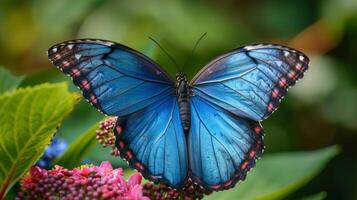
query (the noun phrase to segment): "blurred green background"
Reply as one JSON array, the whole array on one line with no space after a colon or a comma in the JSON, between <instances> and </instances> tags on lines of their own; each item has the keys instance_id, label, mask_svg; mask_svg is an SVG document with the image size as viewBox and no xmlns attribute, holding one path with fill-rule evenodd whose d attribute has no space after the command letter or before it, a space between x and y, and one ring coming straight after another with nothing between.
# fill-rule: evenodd
<instances>
[{"instance_id":1,"label":"blurred green background","mask_svg":"<svg viewBox=\"0 0 357 200\"><path fill-rule=\"evenodd\" d=\"M357 96L357 0L329 0L321 1L299 0L286 1L282 0L264 1L202 0L198 1L136 0L76 0L0 0L0 65L19 75L27 75L21 86L33 85L45 82L71 81L47 61L46 51L50 46L63 41L78 38L101 38L118 42L147 53L172 75L176 74L176 69L163 53L157 50L153 51L154 46L147 36L155 37L169 51L179 64L183 64L195 42L204 32L208 33L197 49L193 58L185 69L190 78L203 66L218 55L234 48L253 43L276 43L288 45L304 52L311 58L310 68L305 77L289 93L282 103L279 110L262 123L266 132L266 154L285 151L318 149L337 143L342 151L327 167L323 172L302 188L286 197L290 199L323 191L327 192L327 199L357 199ZM71 142L96 122L104 117L83 100L76 109L60 128L58 135ZM110 157L107 150L98 145L87 157L88 162L98 163L104 159L108 159L118 166L123 164L119 159ZM78 91L70 83L72 91Z\"/></svg>"}]
</instances>

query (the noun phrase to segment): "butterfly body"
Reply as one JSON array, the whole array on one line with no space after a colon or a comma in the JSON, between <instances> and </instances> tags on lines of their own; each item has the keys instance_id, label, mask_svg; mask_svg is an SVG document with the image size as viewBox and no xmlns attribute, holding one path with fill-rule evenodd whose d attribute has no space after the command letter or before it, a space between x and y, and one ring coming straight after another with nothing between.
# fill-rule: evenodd
<instances>
[{"instance_id":1,"label":"butterfly body","mask_svg":"<svg viewBox=\"0 0 357 200\"><path fill-rule=\"evenodd\" d=\"M176 92L175 92L178 98L178 102L180 114L181 119L183 128L186 133L189 131L190 125L190 118L191 120L190 111L190 97L192 94L192 92L187 80L187 75L182 72L180 72L176 74Z\"/></svg>"},{"instance_id":2,"label":"butterfly body","mask_svg":"<svg viewBox=\"0 0 357 200\"><path fill-rule=\"evenodd\" d=\"M184 73L177 73L175 81L156 63L141 53L123 45L104 40L85 39L68 41L51 47L48 52L49 60L66 74L72 77L74 84L80 88L86 100L103 113L112 116L118 116L115 129L116 145L122 158L128 161L129 165L139 171L149 180L164 183L176 189L184 188L189 179L208 190L216 191L231 188L240 180L244 180L248 171L255 165L256 159L260 158L264 149L263 137L264 133L260 121L271 115L287 92L288 88L292 86L301 78L308 67L309 60L302 52L283 46L270 44L247 46L233 50L218 57L205 66L190 82Z\"/></svg>"}]
</instances>

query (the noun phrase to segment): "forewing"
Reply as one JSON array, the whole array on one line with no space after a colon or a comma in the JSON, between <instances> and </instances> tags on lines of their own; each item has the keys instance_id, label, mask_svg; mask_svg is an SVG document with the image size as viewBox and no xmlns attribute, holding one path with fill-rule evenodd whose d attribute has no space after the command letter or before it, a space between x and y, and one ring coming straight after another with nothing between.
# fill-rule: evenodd
<instances>
[{"instance_id":1,"label":"forewing","mask_svg":"<svg viewBox=\"0 0 357 200\"><path fill-rule=\"evenodd\" d=\"M186 141L181 122L177 100L174 96L164 99L158 104L154 105L128 116L127 120L118 122L115 130L116 140L116 144L122 158L126 159L131 167L136 169L142 173L145 178L155 182L163 182L174 188L182 188L186 181L188 172L188 163ZM121 131L121 126L124 129Z\"/></svg>"},{"instance_id":2,"label":"forewing","mask_svg":"<svg viewBox=\"0 0 357 200\"><path fill-rule=\"evenodd\" d=\"M150 59L142 54L128 47L108 41L87 39L89 40L74 40L58 44L52 47L48 51L48 56L51 62L68 75L72 77L74 84L81 89L85 98L98 109L104 113L109 115L122 116L132 113L146 107L167 96L173 95L173 83L167 74L155 63Z\"/></svg>"},{"instance_id":3,"label":"forewing","mask_svg":"<svg viewBox=\"0 0 357 200\"><path fill-rule=\"evenodd\" d=\"M194 96L191 100L191 128L188 137L189 160L190 166L190 178L203 187L208 190L221 190L233 187L237 181L245 179L247 171L255 165L255 160L260 157L264 149L263 138L263 130L259 123L248 119L238 117L214 104L198 96Z\"/></svg>"},{"instance_id":4,"label":"forewing","mask_svg":"<svg viewBox=\"0 0 357 200\"><path fill-rule=\"evenodd\" d=\"M194 94L199 96L227 110L236 115L258 121L267 118L278 106L281 99L285 96L287 89L295 84L297 80L303 77L303 73L307 70L308 66L309 60L304 54L296 50L286 47L268 44L268 45L247 46L230 52L219 57L204 67L194 78L192 82Z\"/></svg>"}]
</instances>

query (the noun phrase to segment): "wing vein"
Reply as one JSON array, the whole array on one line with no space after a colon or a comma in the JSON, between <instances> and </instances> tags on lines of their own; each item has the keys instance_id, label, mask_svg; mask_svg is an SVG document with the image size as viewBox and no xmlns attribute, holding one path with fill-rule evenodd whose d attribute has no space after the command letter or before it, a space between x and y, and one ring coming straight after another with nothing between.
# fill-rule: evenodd
<instances>
[{"instance_id":1,"label":"wing vein","mask_svg":"<svg viewBox=\"0 0 357 200\"><path fill-rule=\"evenodd\" d=\"M222 100L211 95L200 88L198 87L193 87L196 89L208 96L218 101L223 103L224 104L231 106L240 111L240 112L245 114L246 115L248 114L244 111L232 105L227 103L228 102L225 102ZM204 96L200 96L203 98L209 101L210 101L210 100L204 97ZM215 105L217 105L222 108L223 107L217 104Z\"/></svg>"},{"instance_id":2,"label":"wing vein","mask_svg":"<svg viewBox=\"0 0 357 200\"><path fill-rule=\"evenodd\" d=\"M264 108L262 108L254 101L252 101L252 100L241 93L233 88L224 84L225 83L219 83L221 84L225 87L233 91L234 91L242 97L247 100L253 103L256 107L262 109L260 110L264 110ZM258 113L253 110L251 111L255 112L257 115Z\"/></svg>"},{"instance_id":3,"label":"wing vein","mask_svg":"<svg viewBox=\"0 0 357 200\"><path fill-rule=\"evenodd\" d=\"M206 125L204 121L199 114L198 112L197 115L199 118L202 124L210 135L211 137L211 142L213 150L214 150L216 163L217 167L217 169L219 169L216 153L213 143L213 138L224 148L225 152L229 155L230 159L230 160L233 164L235 167L235 164L234 164L232 156L230 155L228 150L226 146L222 143L221 142L214 134L212 134L210 130ZM193 107L194 105L196 112L197 110L196 106L193 102ZM220 174L221 180L223 180L221 174L219 170L218 170ZM225 164L227 165L226 161Z\"/></svg>"},{"instance_id":4,"label":"wing vein","mask_svg":"<svg viewBox=\"0 0 357 200\"><path fill-rule=\"evenodd\" d=\"M205 81L197 83L194 83L194 85L201 85L213 83L218 83L223 82L228 80L237 79L255 70L257 68L256 66L248 70L243 73L236 76L231 77L223 79L217 80Z\"/></svg>"},{"instance_id":5,"label":"wing vein","mask_svg":"<svg viewBox=\"0 0 357 200\"><path fill-rule=\"evenodd\" d=\"M141 102L149 100L154 98L162 94L170 89L171 88L168 88L164 90L157 94L155 94L155 95L145 99L140 100L140 101L129 104L127 107L133 106L135 104L141 103ZM146 106L145 107L145 108L150 106L151 105L158 102L155 101L151 103Z\"/></svg>"},{"instance_id":6,"label":"wing vein","mask_svg":"<svg viewBox=\"0 0 357 200\"><path fill-rule=\"evenodd\" d=\"M113 65L112 63L107 60L105 61L108 61L104 64L106 65L115 71L116 71L126 76L136 79L142 80L147 82L151 82L158 83L165 85L172 85L172 83L167 82L163 81L150 79L137 77L138 76L133 76L123 72L119 69L114 66Z\"/></svg>"}]
</instances>

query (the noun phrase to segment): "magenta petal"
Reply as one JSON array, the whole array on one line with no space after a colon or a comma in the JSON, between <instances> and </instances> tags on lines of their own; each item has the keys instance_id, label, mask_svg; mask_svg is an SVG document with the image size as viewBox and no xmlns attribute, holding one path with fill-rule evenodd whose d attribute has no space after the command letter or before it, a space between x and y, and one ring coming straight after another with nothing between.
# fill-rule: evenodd
<instances>
[{"instance_id":1,"label":"magenta petal","mask_svg":"<svg viewBox=\"0 0 357 200\"><path fill-rule=\"evenodd\" d=\"M127 190L128 188L128 186L126 182L122 176L118 176L120 177L117 177L118 181L119 181L120 185L121 186L123 190Z\"/></svg>"},{"instance_id":2,"label":"magenta petal","mask_svg":"<svg viewBox=\"0 0 357 200\"><path fill-rule=\"evenodd\" d=\"M142 193L142 189L141 185L136 184L136 185L133 186L130 192L130 197L133 199L137 200L141 200L143 196Z\"/></svg>"},{"instance_id":3,"label":"magenta petal","mask_svg":"<svg viewBox=\"0 0 357 200\"><path fill-rule=\"evenodd\" d=\"M86 177L91 173L91 169L86 167L82 169L80 173L81 175Z\"/></svg>"},{"instance_id":4,"label":"magenta petal","mask_svg":"<svg viewBox=\"0 0 357 200\"><path fill-rule=\"evenodd\" d=\"M103 175L107 175L111 173L113 170L113 169L109 161L103 161L100 166L99 169L99 173Z\"/></svg>"},{"instance_id":5,"label":"magenta petal","mask_svg":"<svg viewBox=\"0 0 357 200\"><path fill-rule=\"evenodd\" d=\"M119 168L115 169L112 171L113 175L118 176L123 176L123 169L122 168Z\"/></svg>"},{"instance_id":6,"label":"magenta petal","mask_svg":"<svg viewBox=\"0 0 357 200\"><path fill-rule=\"evenodd\" d=\"M142 180L142 177L140 173L137 172L133 174L129 177L128 182L128 184L131 186L140 185Z\"/></svg>"},{"instance_id":7,"label":"magenta petal","mask_svg":"<svg viewBox=\"0 0 357 200\"><path fill-rule=\"evenodd\" d=\"M41 168L37 166L34 166L30 168L30 173L32 177L36 179L40 179L46 176L47 176L47 172L46 170L42 170Z\"/></svg>"}]
</instances>

